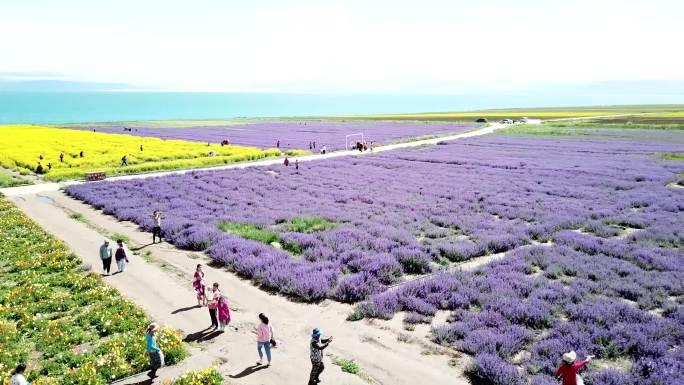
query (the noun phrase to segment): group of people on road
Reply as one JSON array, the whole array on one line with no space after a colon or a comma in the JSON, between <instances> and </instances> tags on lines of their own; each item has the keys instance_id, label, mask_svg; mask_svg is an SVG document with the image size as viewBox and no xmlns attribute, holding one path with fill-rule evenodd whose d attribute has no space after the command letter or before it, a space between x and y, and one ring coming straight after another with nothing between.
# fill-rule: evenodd
<instances>
[{"instance_id":1,"label":"group of people on road","mask_svg":"<svg viewBox=\"0 0 684 385\"><path fill-rule=\"evenodd\" d=\"M212 283L211 298L208 298L206 286L204 279L205 275L201 264L197 264L193 279L193 288L196 293L197 302L199 307L207 306L211 321L211 329L223 332L230 322L231 318L229 305L227 297L223 296L219 288L219 284L216 282Z\"/></svg>"}]
</instances>

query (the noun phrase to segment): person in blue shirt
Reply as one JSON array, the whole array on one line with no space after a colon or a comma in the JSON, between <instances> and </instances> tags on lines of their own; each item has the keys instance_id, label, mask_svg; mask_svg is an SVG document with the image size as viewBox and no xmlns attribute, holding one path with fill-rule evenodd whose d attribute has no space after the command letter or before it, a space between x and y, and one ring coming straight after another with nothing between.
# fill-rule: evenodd
<instances>
[{"instance_id":1,"label":"person in blue shirt","mask_svg":"<svg viewBox=\"0 0 684 385\"><path fill-rule=\"evenodd\" d=\"M151 369L148 375L151 378L155 378L157 370L164 366L164 357L157 340L156 333L159 328L158 323L153 323L149 325L148 330L146 336L146 349L148 353L150 359L150 363Z\"/></svg>"}]
</instances>

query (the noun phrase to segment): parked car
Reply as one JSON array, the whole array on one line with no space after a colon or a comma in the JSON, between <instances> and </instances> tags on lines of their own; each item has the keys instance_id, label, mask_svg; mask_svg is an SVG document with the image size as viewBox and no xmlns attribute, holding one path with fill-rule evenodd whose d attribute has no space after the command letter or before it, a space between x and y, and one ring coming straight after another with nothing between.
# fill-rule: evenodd
<instances>
[{"instance_id":1,"label":"parked car","mask_svg":"<svg viewBox=\"0 0 684 385\"><path fill-rule=\"evenodd\" d=\"M513 121L510 119L504 119L498 122L501 124L513 124Z\"/></svg>"},{"instance_id":2,"label":"parked car","mask_svg":"<svg viewBox=\"0 0 684 385\"><path fill-rule=\"evenodd\" d=\"M479 118L474 122L479 123L488 123L488 120L485 118Z\"/></svg>"}]
</instances>

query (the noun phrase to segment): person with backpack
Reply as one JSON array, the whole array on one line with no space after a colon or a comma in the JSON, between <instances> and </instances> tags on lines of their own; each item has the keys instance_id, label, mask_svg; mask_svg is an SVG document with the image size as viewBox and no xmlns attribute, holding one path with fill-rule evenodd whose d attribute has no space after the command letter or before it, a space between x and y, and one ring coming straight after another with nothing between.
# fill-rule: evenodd
<instances>
[{"instance_id":1,"label":"person with backpack","mask_svg":"<svg viewBox=\"0 0 684 385\"><path fill-rule=\"evenodd\" d=\"M108 276L110 275L110 269L112 260L113 252L108 240L105 240L103 244L100 247L99 251L100 257L102 261L103 267L103 275Z\"/></svg>"},{"instance_id":2,"label":"person with backpack","mask_svg":"<svg viewBox=\"0 0 684 385\"><path fill-rule=\"evenodd\" d=\"M310 345L310 358L312 365L309 382L309 385L314 385L320 382L319 376L324 371L323 354L323 350L332 342L333 338L332 336L326 339L321 339L321 332L318 328L314 328L312 334Z\"/></svg>"},{"instance_id":3,"label":"person with backpack","mask_svg":"<svg viewBox=\"0 0 684 385\"><path fill-rule=\"evenodd\" d=\"M155 378L157 370L164 366L164 357L163 353L160 348L156 335L156 333L159 328L157 323L153 323L148 326L148 329L146 335L146 350L148 354L150 361L150 365L151 369L148 375L151 378Z\"/></svg>"},{"instance_id":4,"label":"person with backpack","mask_svg":"<svg viewBox=\"0 0 684 385\"><path fill-rule=\"evenodd\" d=\"M267 316L261 313L257 316L260 320L260 324L256 327L257 339L257 349L259 356L259 361L257 362L258 366L263 364L263 356L262 349L264 350L267 360L268 361L266 365L267 367L271 365L271 345L276 346L275 340L273 337L273 330L272 325L269 324L269 320Z\"/></svg>"},{"instance_id":5,"label":"person with backpack","mask_svg":"<svg viewBox=\"0 0 684 385\"><path fill-rule=\"evenodd\" d=\"M563 362L555 373L555 377L561 380L562 385L584 385L584 382L582 378L578 373L578 371L590 362L595 357L591 355L587 356L583 361L576 362L577 354L573 351L566 353L562 356Z\"/></svg>"},{"instance_id":6,"label":"person with backpack","mask_svg":"<svg viewBox=\"0 0 684 385\"><path fill-rule=\"evenodd\" d=\"M122 240L117 240L117 248L115 254L115 259L117 263L118 271L120 273L124 273L126 266L129 261L125 247Z\"/></svg>"}]
</instances>

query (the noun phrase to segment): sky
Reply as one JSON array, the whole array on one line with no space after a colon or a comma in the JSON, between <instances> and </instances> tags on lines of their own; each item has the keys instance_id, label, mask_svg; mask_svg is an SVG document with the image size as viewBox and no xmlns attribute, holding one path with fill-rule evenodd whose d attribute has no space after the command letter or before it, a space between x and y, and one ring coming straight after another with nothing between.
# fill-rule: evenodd
<instances>
[{"instance_id":1,"label":"sky","mask_svg":"<svg viewBox=\"0 0 684 385\"><path fill-rule=\"evenodd\" d=\"M465 94L491 92L521 92L534 89L601 84L647 82L684 84L684 51L676 45L684 36L684 2L677 0L564 0L469 0L351 0L347 1L319 0L116 0L0 0L0 80L58 80L123 84L130 88L189 91Z\"/></svg>"}]
</instances>

